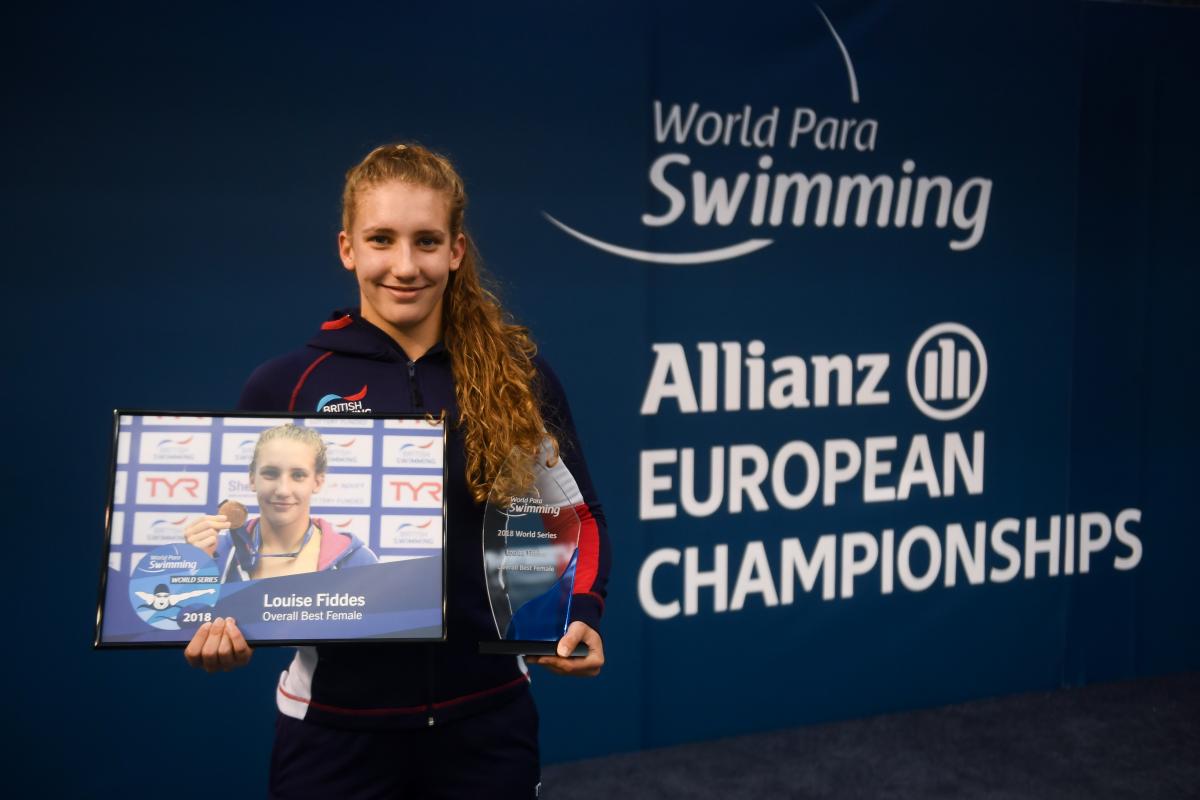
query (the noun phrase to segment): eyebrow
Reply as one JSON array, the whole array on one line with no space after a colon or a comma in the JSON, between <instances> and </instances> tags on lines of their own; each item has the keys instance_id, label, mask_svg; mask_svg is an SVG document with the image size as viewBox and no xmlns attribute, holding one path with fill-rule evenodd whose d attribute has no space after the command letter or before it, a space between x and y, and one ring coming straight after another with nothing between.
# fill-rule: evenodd
<instances>
[{"instance_id":1,"label":"eyebrow","mask_svg":"<svg viewBox=\"0 0 1200 800\"><path fill-rule=\"evenodd\" d=\"M367 236L381 234L398 235L398 231L390 226L376 226L374 227L367 227L363 228L363 235ZM425 229L414 231L414 235L432 235L447 236L446 230L434 228L435 229Z\"/></svg>"}]
</instances>

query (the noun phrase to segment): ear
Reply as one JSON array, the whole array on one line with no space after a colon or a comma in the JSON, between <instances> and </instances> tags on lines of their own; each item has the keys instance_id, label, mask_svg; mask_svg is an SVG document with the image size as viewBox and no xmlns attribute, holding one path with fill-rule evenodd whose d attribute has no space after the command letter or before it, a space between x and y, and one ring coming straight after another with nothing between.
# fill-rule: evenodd
<instances>
[{"instance_id":1,"label":"ear","mask_svg":"<svg viewBox=\"0 0 1200 800\"><path fill-rule=\"evenodd\" d=\"M456 271L458 270L465 255L467 247L467 241L465 235L460 232L456 237L451 248L451 256L450 271Z\"/></svg>"},{"instance_id":2,"label":"ear","mask_svg":"<svg viewBox=\"0 0 1200 800\"><path fill-rule=\"evenodd\" d=\"M323 486L325 478L325 473L322 472L315 475L314 481L314 485L313 494L319 493Z\"/></svg>"},{"instance_id":3,"label":"ear","mask_svg":"<svg viewBox=\"0 0 1200 800\"><path fill-rule=\"evenodd\" d=\"M344 230L338 233L338 245L339 255L345 269L351 271L355 270L354 254L351 236Z\"/></svg>"},{"instance_id":4,"label":"ear","mask_svg":"<svg viewBox=\"0 0 1200 800\"><path fill-rule=\"evenodd\" d=\"M251 491L256 491L255 480L255 475L252 469L249 473L249 484Z\"/></svg>"}]
</instances>

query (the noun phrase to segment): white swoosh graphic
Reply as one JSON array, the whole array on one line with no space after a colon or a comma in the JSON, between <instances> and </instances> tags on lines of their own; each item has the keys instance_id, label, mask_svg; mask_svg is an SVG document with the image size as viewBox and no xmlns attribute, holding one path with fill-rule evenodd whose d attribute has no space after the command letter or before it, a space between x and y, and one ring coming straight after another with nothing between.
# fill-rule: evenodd
<instances>
[{"instance_id":1,"label":"white swoosh graphic","mask_svg":"<svg viewBox=\"0 0 1200 800\"><path fill-rule=\"evenodd\" d=\"M774 243L772 239L750 239L737 244L712 250L689 253L657 253L618 246L592 237L570 227L543 211L543 216L561 230L575 238L598 249L618 256L650 263L674 265L690 265L711 263L736 258L764 248ZM841 38L825 13L815 1L814 6L829 29L842 55L848 74L852 102L857 105L860 101L856 75L850 56Z\"/></svg>"},{"instance_id":2,"label":"white swoosh graphic","mask_svg":"<svg viewBox=\"0 0 1200 800\"><path fill-rule=\"evenodd\" d=\"M840 50L847 68L851 91L851 98L853 103L859 104L859 94L855 71L846 47L827 16L820 6L814 3L814 6L824 20Z\"/></svg>"},{"instance_id":3,"label":"white swoosh graphic","mask_svg":"<svg viewBox=\"0 0 1200 800\"><path fill-rule=\"evenodd\" d=\"M765 248L774 242L770 239L751 239L734 245L712 250L688 253L658 253L633 249L612 244L596 239L570 227L543 211L543 217L568 234L600 250L623 257L651 263L675 265L688 265L703 264L735 258Z\"/></svg>"}]
</instances>

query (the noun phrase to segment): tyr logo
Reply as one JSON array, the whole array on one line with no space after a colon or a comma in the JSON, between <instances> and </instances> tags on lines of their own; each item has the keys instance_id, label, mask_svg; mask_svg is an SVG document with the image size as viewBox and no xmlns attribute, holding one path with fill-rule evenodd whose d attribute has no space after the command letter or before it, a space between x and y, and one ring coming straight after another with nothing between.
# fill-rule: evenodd
<instances>
[{"instance_id":1,"label":"tyr logo","mask_svg":"<svg viewBox=\"0 0 1200 800\"><path fill-rule=\"evenodd\" d=\"M404 500L406 490L412 502L419 502L423 499L434 502L441 503L442 484L435 481L425 481L418 483L402 480L393 480L389 482L394 489L394 500L399 501Z\"/></svg>"},{"instance_id":2,"label":"tyr logo","mask_svg":"<svg viewBox=\"0 0 1200 800\"><path fill-rule=\"evenodd\" d=\"M199 482L197 478L185 477L174 480L162 477L152 476L146 476L145 480L149 489L149 496L153 498L164 497L175 498L177 490L182 492L193 498L198 498ZM163 491L160 495L160 487Z\"/></svg>"}]
</instances>

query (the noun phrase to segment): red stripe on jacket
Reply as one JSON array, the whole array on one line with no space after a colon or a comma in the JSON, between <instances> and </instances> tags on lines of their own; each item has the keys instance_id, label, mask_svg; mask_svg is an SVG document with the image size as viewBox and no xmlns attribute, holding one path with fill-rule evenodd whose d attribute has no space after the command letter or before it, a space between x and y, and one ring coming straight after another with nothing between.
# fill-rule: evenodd
<instances>
[{"instance_id":1,"label":"red stripe on jacket","mask_svg":"<svg viewBox=\"0 0 1200 800\"><path fill-rule=\"evenodd\" d=\"M330 331L331 330L338 330L347 327L353 323L353 318L348 314L334 320L326 321L320 326L322 330Z\"/></svg>"},{"instance_id":2,"label":"red stripe on jacket","mask_svg":"<svg viewBox=\"0 0 1200 800\"><path fill-rule=\"evenodd\" d=\"M297 398L302 387L310 375L317 366L326 359L333 355L333 351L327 351L312 362L304 371L297 382L291 394L287 411L294 411Z\"/></svg>"}]
</instances>

